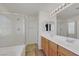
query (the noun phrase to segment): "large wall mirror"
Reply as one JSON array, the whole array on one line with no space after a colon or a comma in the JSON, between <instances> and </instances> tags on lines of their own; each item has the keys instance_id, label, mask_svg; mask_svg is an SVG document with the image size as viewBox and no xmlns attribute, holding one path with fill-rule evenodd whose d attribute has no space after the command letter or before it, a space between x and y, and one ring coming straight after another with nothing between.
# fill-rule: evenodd
<instances>
[{"instance_id":1,"label":"large wall mirror","mask_svg":"<svg viewBox=\"0 0 79 59\"><path fill-rule=\"evenodd\" d=\"M75 3L77 4L73 4L69 7L65 9L56 15L57 17L57 35L67 37L79 39L79 4Z\"/></svg>"}]
</instances>

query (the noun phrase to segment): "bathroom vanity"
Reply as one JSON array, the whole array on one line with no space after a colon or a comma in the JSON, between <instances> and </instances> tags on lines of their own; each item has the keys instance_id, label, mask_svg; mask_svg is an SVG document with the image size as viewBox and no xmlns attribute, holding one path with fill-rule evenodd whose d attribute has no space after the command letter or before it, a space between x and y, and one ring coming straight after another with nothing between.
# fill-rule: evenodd
<instances>
[{"instance_id":1,"label":"bathroom vanity","mask_svg":"<svg viewBox=\"0 0 79 59\"><path fill-rule=\"evenodd\" d=\"M51 41L51 40L46 38L43 36L41 36L41 45L42 49L46 56L76 56L78 55L74 52L73 52L65 47L63 47L64 45L63 46L59 44L56 42ZM74 49L74 48L73 47L73 49Z\"/></svg>"}]
</instances>

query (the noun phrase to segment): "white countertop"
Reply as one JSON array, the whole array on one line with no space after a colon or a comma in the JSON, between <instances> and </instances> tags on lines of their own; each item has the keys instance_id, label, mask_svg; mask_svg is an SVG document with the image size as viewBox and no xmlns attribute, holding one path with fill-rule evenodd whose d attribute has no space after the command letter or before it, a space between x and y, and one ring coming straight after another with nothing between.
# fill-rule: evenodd
<instances>
[{"instance_id":1,"label":"white countertop","mask_svg":"<svg viewBox=\"0 0 79 59\"><path fill-rule=\"evenodd\" d=\"M40 34L42 35L42 36L53 42L54 42L59 45L69 50L78 55L79 55L79 39L75 39L62 36L55 35L51 35L47 32L44 32Z\"/></svg>"}]
</instances>

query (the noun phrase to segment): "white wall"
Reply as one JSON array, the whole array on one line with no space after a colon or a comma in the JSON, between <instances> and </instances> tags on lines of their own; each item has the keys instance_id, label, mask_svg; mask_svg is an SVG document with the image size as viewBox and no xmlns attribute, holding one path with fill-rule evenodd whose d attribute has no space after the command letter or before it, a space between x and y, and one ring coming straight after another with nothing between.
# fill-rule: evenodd
<instances>
[{"instance_id":1,"label":"white wall","mask_svg":"<svg viewBox=\"0 0 79 59\"><path fill-rule=\"evenodd\" d=\"M38 27L39 29L38 24L39 26L38 21L38 16L28 16L26 20L26 44L28 44L37 43L38 39Z\"/></svg>"},{"instance_id":2,"label":"white wall","mask_svg":"<svg viewBox=\"0 0 79 59\"><path fill-rule=\"evenodd\" d=\"M24 33L24 17L20 16L13 15L9 14L0 14L0 47L4 47L8 46L19 45L24 44L25 40ZM16 19L20 18L19 19L19 20ZM18 30L18 28L19 28L19 29Z\"/></svg>"}]
</instances>

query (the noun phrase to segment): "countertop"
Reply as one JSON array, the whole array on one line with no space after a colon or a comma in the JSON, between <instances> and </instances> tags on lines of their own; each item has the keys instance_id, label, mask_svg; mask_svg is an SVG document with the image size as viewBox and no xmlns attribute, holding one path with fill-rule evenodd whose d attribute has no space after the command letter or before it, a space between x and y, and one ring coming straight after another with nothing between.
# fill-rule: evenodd
<instances>
[{"instance_id":1,"label":"countertop","mask_svg":"<svg viewBox=\"0 0 79 59\"><path fill-rule=\"evenodd\" d=\"M78 55L79 55L79 39L70 38L62 36L54 35L52 35L47 32L43 32L42 34L41 32L41 36L42 36L53 42L54 42L59 45L69 50Z\"/></svg>"}]
</instances>

